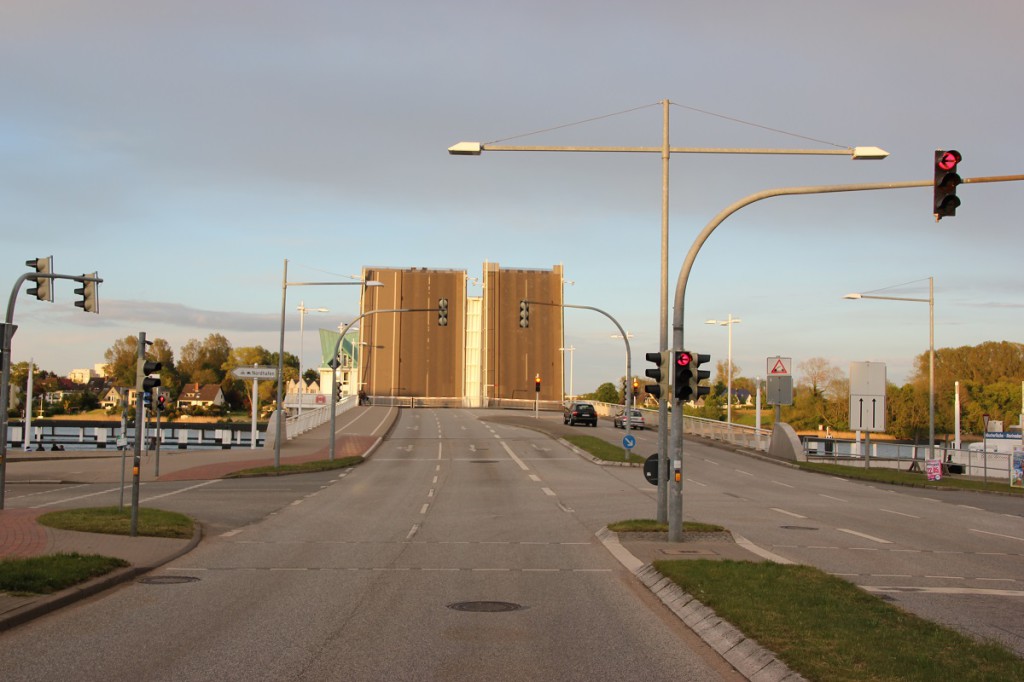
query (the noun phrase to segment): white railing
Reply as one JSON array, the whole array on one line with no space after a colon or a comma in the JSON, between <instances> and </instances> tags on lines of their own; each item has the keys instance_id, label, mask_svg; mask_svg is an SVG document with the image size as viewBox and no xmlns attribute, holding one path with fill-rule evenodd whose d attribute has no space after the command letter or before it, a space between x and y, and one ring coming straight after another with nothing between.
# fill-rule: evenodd
<instances>
[{"instance_id":1,"label":"white railing","mask_svg":"<svg viewBox=\"0 0 1024 682\"><path fill-rule=\"evenodd\" d=\"M322 405L312 408L305 408L302 413L287 417L285 424L285 431L286 439L291 439L330 421L331 415L331 405ZM340 414L355 406L358 402L355 396L346 396L335 404L335 415Z\"/></svg>"},{"instance_id":2,"label":"white railing","mask_svg":"<svg viewBox=\"0 0 1024 682\"><path fill-rule=\"evenodd\" d=\"M728 424L722 421L688 416L684 416L684 433L721 441L737 446L767 452L770 444L771 431L738 424ZM623 411L622 405L599 402L592 402L599 416L609 418ZM646 428L657 429L659 422L659 414L657 410L638 408L643 414Z\"/></svg>"},{"instance_id":3,"label":"white railing","mask_svg":"<svg viewBox=\"0 0 1024 682\"><path fill-rule=\"evenodd\" d=\"M866 440L861 442L845 440L809 438L804 440L804 450L809 461L884 468L908 468L915 458L923 465L930 455L930 450L927 444L899 444L882 441L870 443L870 461L865 463ZM994 480L1009 480L1011 465L1011 456L1006 453L951 448L937 445L935 449L935 458L953 466L954 471L970 476L988 478Z\"/></svg>"}]
</instances>

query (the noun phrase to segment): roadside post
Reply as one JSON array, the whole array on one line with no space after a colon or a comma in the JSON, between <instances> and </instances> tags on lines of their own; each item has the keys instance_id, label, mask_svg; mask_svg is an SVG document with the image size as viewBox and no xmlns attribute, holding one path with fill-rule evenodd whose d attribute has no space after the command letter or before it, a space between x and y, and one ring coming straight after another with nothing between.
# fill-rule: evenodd
<instances>
[{"instance_id":1,"label":"roadside post","mask_svg":"<svg viewBox=\"0 0 1024 682\"><path fill-rule=\"evenodd\" d=\"M260 379L267 380L273 380L277 378L277 368L272 366L262 366L255 364L251 367L238 367L232 370L232 375L239 380L252 379L252 389L251 436L251 444L250 449L255 449L256 447L258 432L257 428L258 410L258 382Z\"/></svg>"}]
</instances>

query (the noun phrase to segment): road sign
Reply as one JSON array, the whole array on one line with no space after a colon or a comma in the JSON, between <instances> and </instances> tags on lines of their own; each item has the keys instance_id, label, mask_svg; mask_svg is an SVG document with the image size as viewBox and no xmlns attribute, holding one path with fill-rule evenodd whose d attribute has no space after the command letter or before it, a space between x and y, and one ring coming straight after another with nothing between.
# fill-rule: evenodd
<instances>
[{"instance_id":1,"label":"road sign","mask_svg":"<svg viewBox=\"0 0 1024 682\"><path fill-rule=\"evenodd\" d=\"M789 375L774 376L768 375L766 383L766 392L768 404L775 405L793 405L793 377Z\"/></svg>"},{"instance_id":2,"label":"road sign","mask_svg":"<svg viewBox=\"0 0 1024 682\"><path fill-rule=\"evenodd\" d=\"M635 447L636 443L636 439L632 434L628 434L623 437L622 443L624 448L631 449Z\"/></svg>"},{"instance_id":3,"label":"road sign","mask_svg":"<svg viewBox=\"0 0 1024 682\"><path fill-rule=\"evenodd\" d=\"M882 432L886 430L886 368L884 363L874 362L852 362L850 366L850 405L849 420L850 428L857 431Z\"/></svg>"},{"instance_id":4,"label":"road sign","mask_svg":"<svg viewBox=\"0 0 1024 682\"><path fill-rule=\"evenodd\" d=\"M233 376L238 379L276 379L277 375L277 368L269 366L256 366L254 367L238 367L232 370Z\"/></svg>"},{"instance_id":5,"label":"road sign","mask_svg":"<svg viewBox=\"0 0 1024 682\"><path fill-rule=\"evenodd\" d=\"M791 376L792 361L791 357L774 356L767 358L767 373L768 377L777 376Z\"/></svg>"}]
</instances>

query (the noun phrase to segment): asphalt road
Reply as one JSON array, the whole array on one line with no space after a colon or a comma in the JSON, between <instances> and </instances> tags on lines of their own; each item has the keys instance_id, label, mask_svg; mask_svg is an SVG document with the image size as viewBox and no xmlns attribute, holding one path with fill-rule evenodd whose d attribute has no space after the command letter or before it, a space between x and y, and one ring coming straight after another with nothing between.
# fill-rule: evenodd
<instances>
[{"instance_id":1,"label":"asphalt road","mask_svg":"<svg viewBox=\"0 0 1024 682\"><path fill-rule=\"evenodd\" d=\"M811 565L851 581L905 609L983 640L995 640L1024 656L1024 497L870 484L800 471L689 439L684 444L684 518L720 524L753 543L762 556L776 560ZM611 432L610 420L603 420L597 429L577 427L576 432L602 436L619 443L624 431ZM656 431L640 431L635 454L647 455L656 451ZM627 481L636 481L636 470L622 469L613 474ZM565 429L549 419L542 428Z\"/></svg>"},{"instance_id":2,"label":"asphalt road","mask_svg":"<svg viewBox=\"0 0 1024 682\"><path fill-rule=\"evenodd\" d=\"M482 422L469 410L404 410L390 436L368 463L345 472L248 481L149 483L143 492L164 508L188 511L208 522L211 532L198 549L137 582L0 635L0 666L4 680L206 680L645 679L732 680L740 677L673 617L596 540L593 534L611 520L652 515L652 503L637 470L596 467L545 435L517 427ZM91 501L109 495L90 484L74 490L14 488L12 501L63 506L71 497L98 492Z\"/></svg>"}]
</instances>

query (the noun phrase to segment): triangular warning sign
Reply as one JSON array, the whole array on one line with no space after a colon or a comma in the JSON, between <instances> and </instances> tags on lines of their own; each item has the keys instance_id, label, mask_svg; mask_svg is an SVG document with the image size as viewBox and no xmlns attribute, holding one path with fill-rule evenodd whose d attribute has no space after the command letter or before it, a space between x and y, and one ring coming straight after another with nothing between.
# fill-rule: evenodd
<instances>
[{"instance_id":1,"label":"triangular warning sign","mask_svg":"<svg viewBox=\"0 0 1024 682\"><path fill-rule=\"evenodd\" d=\"M788 370L783 363L782 358L778 358L770 373L774 375L777 374L789 374Z\"/></svg>"}]
</instances>

